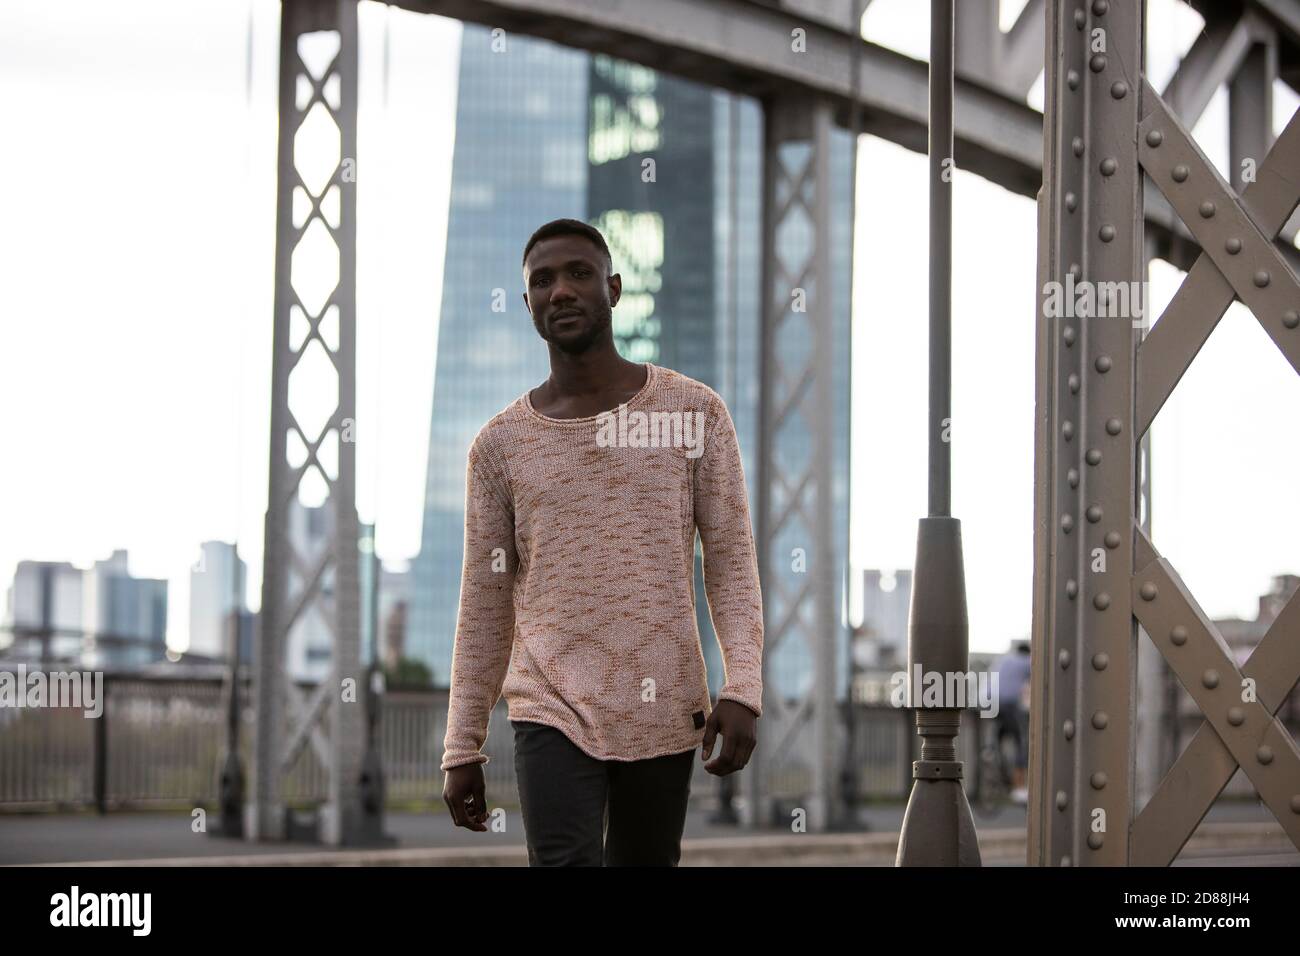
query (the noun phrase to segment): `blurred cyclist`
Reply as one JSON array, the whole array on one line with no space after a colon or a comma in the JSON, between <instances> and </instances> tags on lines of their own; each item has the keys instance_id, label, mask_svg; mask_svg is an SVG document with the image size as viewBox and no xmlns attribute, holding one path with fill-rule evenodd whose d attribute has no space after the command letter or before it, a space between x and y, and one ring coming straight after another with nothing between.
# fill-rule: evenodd
<instances>
[{"instance_id":1,"label":"blurred cyclist","mask_svg":"<svg viewBox=\"0 0 1300 956\"><path fill-rule=\"evenodd\" d=\"M1012 641L1012 650L1000 659L997 666L999 703L997 738L1000 751L1004 737L1009 737L1016 743L1016 756L1012 772L1011 795L1013 802L1027 804L1026 772L1028 755L1028 718L1030 691L1030 649L1028 640Z\"/></svg>"}]
</instances>

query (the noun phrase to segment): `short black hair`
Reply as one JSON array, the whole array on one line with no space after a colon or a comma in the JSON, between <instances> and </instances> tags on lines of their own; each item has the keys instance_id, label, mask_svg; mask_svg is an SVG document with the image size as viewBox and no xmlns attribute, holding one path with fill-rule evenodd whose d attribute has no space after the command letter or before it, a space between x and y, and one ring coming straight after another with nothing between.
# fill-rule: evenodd
<instances>
[{"instance_id":1,"label":"short black hair","mask_svg":"<svg viewBox=\"0 0 1300 956\"><path fill-rule=\"evenodd\" d=\"M521 261L521 267L526 266L527 257L530 251L539 241L558 235L580 235L592 242L604 255L609 273L613 273L612 258L605 240L599 231L587 223L572 218L559 218L544 224L533 233L526 244Z\"/></svg>"}]
</instances>

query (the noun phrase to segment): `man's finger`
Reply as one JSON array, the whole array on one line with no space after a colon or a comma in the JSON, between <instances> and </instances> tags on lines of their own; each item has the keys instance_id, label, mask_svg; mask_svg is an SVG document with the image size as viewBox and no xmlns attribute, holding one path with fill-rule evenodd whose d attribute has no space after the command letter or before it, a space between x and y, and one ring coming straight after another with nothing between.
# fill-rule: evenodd
<instances>
[{"instance_id":1,"label":"man's finger","mask_svg":"<svg viewBox=\"0 0 1300 956\"><path fill-rule=\"evenodd\" d=\"M444 798L448 806L454 823L456 827L466 826L467 824L464 818L465 807L462 801L458 801L453 795L448 795Z\"/></svg>"},{"instance_id":2,"label":"man's finger","mask_svg":"<svg viewBox=\"0 0 1300 956\"><path fill-rule=\"evenodd\" d=\"M481 822L485 812L486 806L481 797L470 795L462 805L466 821L466 827L472 830L479 831L486 830L486 826Z\"/></svg>"},{"instance_id":3,"label":"man's finger","mask_svg":"<svg viewBox=\"0 0 1300 956\"><path fill-rule=\"evenodd\" d=\"M716 773L726 774L735 768L734 760L736 755L736 744L733 737L724 736L724 742L722 750L718 758L706 765L706 769Z\"/></svg>"},{"instance_id":4,"label":"man's finger","mask_svg":"<svg viewBox=\"0 0 1300 956\"><path fill-rule=\"evenodd\" d=\"M716 711L713 712L706 723L704 736L702 742L702 759L708 760L711 755L717 734L717 728Z\"/></svg>"},{"instance_id":5,"label":"man's finger","mask_svg":"<svg viewBox=\"0 0 1300 956\"><path fill-rule=\"evenodd\" d=\"M744 747L739 764L738 769L742 769L747 766L754 750L756 746L756 742L750 742Z\"/></svg>"}]
</instances>

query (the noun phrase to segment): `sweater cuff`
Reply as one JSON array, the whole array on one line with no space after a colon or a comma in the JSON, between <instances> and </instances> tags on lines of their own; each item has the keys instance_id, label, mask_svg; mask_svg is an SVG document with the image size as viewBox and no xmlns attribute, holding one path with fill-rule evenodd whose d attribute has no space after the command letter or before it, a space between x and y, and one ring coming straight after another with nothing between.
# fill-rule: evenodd
<instances>
[{"instance_id":1,"label":"sweater cuff","mask_svg":"<svg viewBox=\"0 0 1300 956\"><path fill-rule=\"evenodd\" d=\"M445 757L439 769L444 772L456 767L470 765L476 763L486 763L490 759L484 754L479 753L466 757Z\"/></svg>"},{"instance_id":2,"label":"sweater cuff","mask_svg":"<svg viewBox=\"0 0 1300 956\"><path fill-rule=\"evenodd\" d=\"M718 701L729 700L742 704L754 712L757 717L762 715L761 694L739 692L725 688L718 695Z\"/></svg>"}]
</instances>

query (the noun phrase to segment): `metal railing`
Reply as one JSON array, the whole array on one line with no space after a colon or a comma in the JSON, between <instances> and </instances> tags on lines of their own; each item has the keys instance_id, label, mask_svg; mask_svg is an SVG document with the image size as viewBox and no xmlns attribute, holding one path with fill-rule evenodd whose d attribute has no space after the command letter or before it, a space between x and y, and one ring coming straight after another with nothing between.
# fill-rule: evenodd
<instances>
[{"instance_id":1,"label":"metal railing","mask_svg":"<svg viewBox=\"0 0 1300 956\"><path fill-rule=\"evenodd\" d=\"M0 810L97 808L106 810L169 806L217 806L218 775L225 748L226 697L220 678L167 678L105 674L103 688L103 713L99 718L86 718L81 707L0 708ZM446 726L447 689L391 690L383 697L380 740L389 806L440 805L443 775L439 769ZM903 798L910 775L913 735L905 713L888 706L858 705L855 710L855 791L861 799ZM486 748L485 778L494 804L517 804L512 733L504 701L493 711ZM312 747L305 747L286 779L285 796L292 804L309 805L325 799L327 776ZM784 759L769 768L773 795L796 801L812 782L797 736ZM716 800L719 780L697 763L691 791L694 802ZM247 704L241 712L241 755L246 769L250 767L253 711ZM246 683L241 698L251 702Z\"/></svg>"},{"instance_id":2,"label":"metal railing","mask_svg":"<svg viewBox=\"0 0 1300 956\"><path fill-rule=\"evenodd\" d=\"M218 773L225 748L226 696L219 678L167 678L105 674L102 717L86 718L81 707L0 708L0 810L112 809L218 805ZM391 690L383 698L380 740L389 806L440 806L443 775L439 769L447 710L447 689ZM881 704L855 704L854 751L849 770L850 790L858 800L903 800L911 784L911 764L919 749L908 711ZM484 771L491 800L498 805L517 805L512 732L503 700L491 716ZM766 790L784 807L795 805L811 791L812 771L802 737L813 733L810 721L767 768ZM285 799L298 806L319 803L325 799L327 776L311 746L307 746L286 778ZM977 713L962 712L961 757L968 768L978 760ZM717 800L720 779L709 774L697 760L691 801L707 803ZM253 715L251 705L242 709L241 757L250 768ZM1239 773L1225 790L1228 796L1250 796L1254 788ZM1182 742L1190 740L1203 717L1190 712L1182 716ZM845 715L842 706L835 720L840 754L846 741Z\"/></svg>"}]
</instances>

